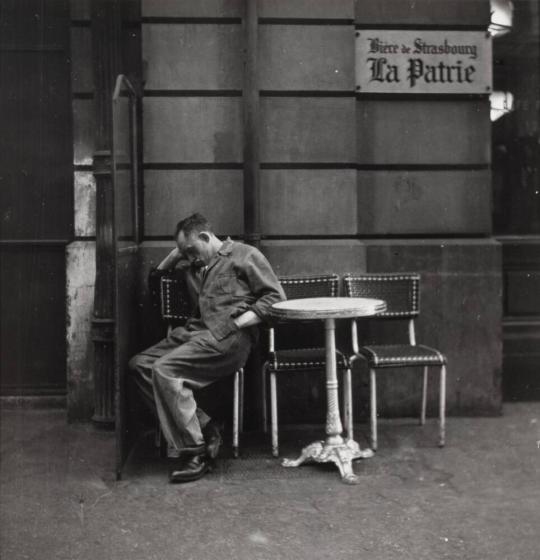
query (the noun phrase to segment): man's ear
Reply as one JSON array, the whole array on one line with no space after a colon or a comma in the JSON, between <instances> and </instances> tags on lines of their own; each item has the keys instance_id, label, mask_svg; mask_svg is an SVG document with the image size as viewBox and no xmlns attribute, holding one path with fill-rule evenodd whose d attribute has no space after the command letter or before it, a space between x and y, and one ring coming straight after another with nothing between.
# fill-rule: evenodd
<instances>
[{"instance_id":1,"label":"man's ear","mask_svg":"<svg viewBox=\"0 0 540 560\"><path fill-rule=\"evenodd\" d=\"M211 239L209 233L203 231L198 234L198 238L202 241L206 243L208 243L210 240Z\"/></svg>"}]
</instances>

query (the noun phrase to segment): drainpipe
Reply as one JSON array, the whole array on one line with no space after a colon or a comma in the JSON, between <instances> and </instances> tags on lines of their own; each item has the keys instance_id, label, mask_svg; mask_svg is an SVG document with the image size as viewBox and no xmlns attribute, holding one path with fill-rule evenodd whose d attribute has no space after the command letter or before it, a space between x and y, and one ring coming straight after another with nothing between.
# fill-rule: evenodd
<instances>
[{"instance_id":1,"label":"drainpipe","mask_svg":"<svg viewBox=\"0 0 540 560\"><path fill-rule=\"evenodd\" d=\"M260 175L259 170L260 164L259 141L259 106L258 69L257 61L258 57L258 23L257 0L245 0L244 27L244 70L243 103L244 145L243 153L244 157L243 179L244 191L244 240L259 249L261 238L260 215Z\"/></svg>"},{"instance_id":2,"label":"drainpipe","mask_svg":"<svg viewBox=\"0 0 540 560\"><path fill-rule=\"evenodd\" d=\"M93 155L93 170L96 186L96 270L94 312L92 323L92 337L94 345L94 414L92 418L95 425L109 428L114 426L115 415L114 402L114 272L113 206L112 159L112 94L116 77L120 66L120 42L121 24L119 4L117 0L93 0L91 6L92 56L95 90L94 104L95 130L95 151Z\"/></svg>"}]
</instances>

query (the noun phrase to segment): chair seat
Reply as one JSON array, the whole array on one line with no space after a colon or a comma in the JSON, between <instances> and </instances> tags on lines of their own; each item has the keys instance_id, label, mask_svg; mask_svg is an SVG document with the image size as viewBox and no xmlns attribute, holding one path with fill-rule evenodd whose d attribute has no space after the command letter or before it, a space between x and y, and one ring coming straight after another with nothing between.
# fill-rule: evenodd
<instances>
[{"instance_id":1,"label":"chair seat","mask_svg":"<svg viewBox=\"0 0 540 560\"><path fill-rule=\"evenodd\" d=\"M325 368L326 364L326 352L324 347L319 348L313 348L291 349L274 351L269 354L268 365L271 371L282 371L299 369L304 370ZM341 352L337 351L336 356L337 367L343 369L348 367L348 363L346 358Z\"/></svg>"},{"instance_id":2,"label":"chair seat","mask_svg":"<svg viewBox=\"0 0 540 560\"><path fill-rule=\"evenodd\" d=\"M374 345L361 347L358 353L367 359L370 367L380 368L383 367L417 366L441 365L445 364L446 360L445 356L435 349L422 345L410 346L412 345Z\"/></svg>"}]
</instances>

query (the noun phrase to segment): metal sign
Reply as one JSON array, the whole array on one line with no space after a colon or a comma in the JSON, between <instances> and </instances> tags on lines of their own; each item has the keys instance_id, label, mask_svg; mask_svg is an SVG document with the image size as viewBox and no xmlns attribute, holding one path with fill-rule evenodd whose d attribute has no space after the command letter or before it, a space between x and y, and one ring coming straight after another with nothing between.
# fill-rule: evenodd
<instances>
[{"instance_id":1,"label":"metal sign","mask_svg":"<svg viewBox=\"0 0 540 560\"><path fill-rule=\"evenodd\" d=\"M396 93L487 94L492 90L492 59L491 40L488 33L481 31L444 31L378 30L357 30L356 37L356 88L358 93Z\"/></svg>"}]
</instances>

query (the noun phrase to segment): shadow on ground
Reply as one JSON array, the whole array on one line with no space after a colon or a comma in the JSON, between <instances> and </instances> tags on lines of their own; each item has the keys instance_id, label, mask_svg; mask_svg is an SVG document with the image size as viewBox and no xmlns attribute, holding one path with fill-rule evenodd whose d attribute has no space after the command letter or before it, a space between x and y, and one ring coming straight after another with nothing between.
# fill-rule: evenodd
<instances>
[{"instance_id":1,"label":"shadow on ground","mask_svg":"<svg viewBox=\"0 0 540 560\"><path fill-rule=\"evenodd\" d=\"M3 410L1 415L0 514L0 557L4 560L87 560L101 558L114 560L313 559L445 559L534 560L540 557L540 403L505 405L504 416L496 418L449 418L446 449L436 448L437 430L434 420L421 429L411 420L381 422L379 450L374 458L354 463L361 482L358 486L341 485L336 469L328 465L308 465L286 470L270 454L269 445L257 434L246 434L242 441L243 455L236 461L225 447L213 472L198 482L175 486L166 483L167 463L156 454L150 432L140 442L120 482L114 479L114 438L87 425L66 426L64 410ZM305 444L321 437L321 430L313 427L282 431L282 456L295 456ZM366 425L357 428L357 440L364 446Z\"/></svg>"}]
</instances>

